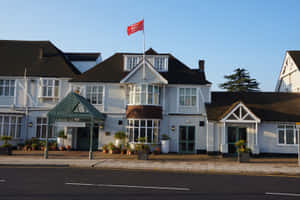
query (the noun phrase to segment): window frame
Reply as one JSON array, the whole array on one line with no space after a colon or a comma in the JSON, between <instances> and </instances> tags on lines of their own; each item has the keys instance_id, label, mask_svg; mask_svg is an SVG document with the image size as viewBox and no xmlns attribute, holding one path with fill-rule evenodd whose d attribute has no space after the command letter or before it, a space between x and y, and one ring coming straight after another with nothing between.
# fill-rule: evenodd
<instances>
[{"instance_id":1,"label":"window frame","mask_svg":"<svg viewBox=\"0 0 300 200\"><path fill-rule=\"evenodd\" d=\"M0 92L2 88L2 94L0 93L0 97L15 97L16 93L16 79L0 79L1 82L2 80L3 84L1 85L0 83ZM6 88L8 88L8 95L5 95ZM13 92L13 95L11 95L11 92ZM9 82L7 85L7 81ZM13 85L12 83L13 81Z\"/></svg>"},{"instance_id":2,"label":"window frame","mask_svg":"<svg viewBox=\"0 0 300 200\"><path fill-rule=\"evenodd\" d=\"M46 139L46 137L48 126L48 119L47 117L39 116L40 117L36 117L35 124L36 125L35 128L36 128L35 133L35 138L42 140ZM53 124L50 128L51 133L52 132L50 136L51 136L50 138L48 133L48 139L52 139L56 138L55 133L55 127ZM40 129L40 137L37 136L38 126ZM45 137L41 137L43 136L43 127L45 127ZM41 119L41 123L38 123L38 119ZM43 123L43 119L46 119L46 123Z\"/></svg>"},{"instance_id":3,"label":"window frame","mask_svg":"<svg viewBox=\"0 0 300 200\"><path fill-rule=\"evenodd\" d=\"M161 90L159 85L145 84L136 84L134 85L129 85L129 96L128 105L153 105L157 106L161 105L161 100L160 102L161 94ZM145 103L142 102L142 99L145 99ZM152 87L152 91L149 90L150 87ZM143 85L145 89L143 92ZM135 101L139 98L138 102ZM150 98L148 97L153 96ZM150 102L151 99L151 104Z\"/></svg>"},{"instance_id":4,"label":"window frame","mask_svg":"<svg viewBox=\"0 0 300 200\"><path fill-rule=\"evenodd\" d=\"M23 117L19 115L0 115L0 136L10 136L15 139L21 138L22 136L22 126L23 124L22 119ZM12 125L14 125L14 134L11 134ZM4 130L7 125L7 134L4 134ZM13 116L15 118L15 122L13 124L12 120ZM5 117L8 117L8 122L5 122ZM19 134L18 132L19 130Z\"/></svg>"},{"instance_id":5,"label":"window frame","mask_svg":"<svg viewBox=\"0 0 300 200\"><path fill-rule=\"evenodd\" d=\"M134 144L139 144L138 140L141 136L141 129L144 128L145 130L145 136L146 140L145 144L159 144L160 142L160 119L138 119L128 118L126 122L126 133L128 138L128 142ZM137 127L138 131L138 137L136 141L135 142L134 132ZM148 129L151 129L151 140L149 143L148 140ZM141 125L141 121L145 121L145 125L143 126ZM132 130L132 139L131 141L130 134L130 130ZM148 126L148 120L149 122L151 121L152 126ZM138 127L135 126L135 122L138 121ZM156 138L153 137L155 137L154 130L156 130ZM156 139L155 143L154 140L154 139ZM156 126L153 125L157 124L156 125Z\"/></svg>"},{"instance_id":6,"label":"window frame","mask_svg":"<svg viewBox=\"0 0 300 200\"><path fill-rule=\"evenodd\" d=\"M179 107L197 107L198 105L197 106L198 98L198 92L197 88L193 87L181 87L179 88L178 89L178 103ZM184 101L186 101L187 97L190 97L190 105L186 105L188 104ZM186 95L187 88L188 89L190 89L190 95ZM195 103L193 106L192 102L193 104L193 97L195 97ZM181 101L181 97L183 97L183 102L184 102L182 106ZM184 92L183 95L181 94L181 90L185 91ZM192 90L195 90L195 94L193 94Z\"/></svg>"},{"instance_id":7,"label":"window frame","mask_svg":"<svg viewBox=\"0 0 300 200\"><path fill-rule=\"evenodd\" d=\"M168 57L166 56L154 56L153 61L153 65L156 70L160 72L164 72L168 71Z\"/></svg>"},{"instance_id":8,"label":"window frame","mask_svg":"<svg viewBox=\"0 0 300 200\"><path fill-rule=\"evenodd\" d=\"M104 105L104 99L105 89L104 85L98 85L95 84L91 85L86 85L85 90L85 98L93 105ZM96 97L96 104L92 103L92 98L88 98L89 93L88 92L88 87L91 87L90 95L95 95ZM101 94L101 92L99 92L99 90L100 86L102 89L101 102L100 104L99 101L99 96L97 96ZM93 88L96 87L96 92L93 92Z\"/></svg>"},{"instance_id":9,"label":"window frame","mask_svg":"<svg viewBox=\"0 0 300 200\"><path fill-rule=\"evenodd\" d=\"M126 55L124 61L125 61L124 63L125 67L124 65L124 71L130 71L136 67L138 63L142 60L142 56L138 55ZM129 60L134 59L136 58L136 63L135 63L132 61Z\"/></svg>"},{"instance_id":10,"label":"window frame","mask_svg":"<svg viewBox=\"0 0 300 200\"><path fill-rule=\"evenodd\" d=\"M39 98L43 98L58 99L60 98L61 82L59 79L55 78L40 78L40 82L39 87L40 87ZM46 95L42 94L44 93L44 87L46 87ZM49 91L50 87L52 91L50 92L53 94L49 95ZM56 97L55 92L57 87L57 95ZM50 86L49 83L51 80L52 82L52 84ZM46 84L44 84L44 81L46 81ZM58 85L55 84L58 83Z\"/></svg>"},{"instance_id":11,"label":"window frame","mask_svg":"<svg viewBox=\"0 0 300 200\"><path fill-rule=\"evenodd\" d=\"M295 124L282 123L277 125L277 138L276 136L277 141L277 145L282 146L298 146L298 141L297 139L298 131ZM295 143L291 144L287 144L287 129L289 130L291 129L286 127L288 126L293 126L293 142ZM284 137L284 143L280 143L279 140L279 132L282 131L283 131ZM283 128L279 127L282 126L283 126Z\"/></svg>"}]
</instances>

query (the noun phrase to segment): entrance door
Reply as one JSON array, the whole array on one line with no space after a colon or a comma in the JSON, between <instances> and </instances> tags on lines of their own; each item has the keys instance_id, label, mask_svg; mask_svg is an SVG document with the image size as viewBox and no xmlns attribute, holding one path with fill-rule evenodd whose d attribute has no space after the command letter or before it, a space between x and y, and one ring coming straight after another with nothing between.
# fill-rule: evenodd
<instances>
[{"instance_id":1,"label":"entrance door","mask_svg":"<svg viewBox=\"0 0 300 200\"><path fill-rule=\"evenodd\" d=\"M88 127L84 127L86 128L78 128L77 143L77 149L80 150L89 150L90 144L90 128ZM98 146L98 127L94 127L93 138L93 150L97 150Z\"/></svg>"},{"instance_id":2,"label":"entrance door","mask_svg":"<svg viewBox=\"0 0 300 200\"><path fill-rule=\"evenodd\" d=\"M180 126L179 129L179 152L182 153L195 153L195 127L193 126Z\"/></svg>"},{"instance_id":3,"label":"entrance door","mask_svg":"<svg viewBox=\"0 0 300 200\"><path fill-rule=\"evenodd\" d=\"M242 127L228 127L228 152L231 153L236 153L237 150L235 146L235 143L240 140L244 140L247 144L247 129Z\"/></svg>"}]
</instances>

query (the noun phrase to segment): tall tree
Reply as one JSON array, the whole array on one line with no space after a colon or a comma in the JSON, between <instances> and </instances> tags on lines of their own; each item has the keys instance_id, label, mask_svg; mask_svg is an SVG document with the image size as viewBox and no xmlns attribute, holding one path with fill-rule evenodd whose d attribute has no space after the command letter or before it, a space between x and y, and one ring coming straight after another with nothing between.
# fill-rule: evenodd
<instances>
[{"instance_id":1,"label":"tall tree","mask_svg":"<svg viewBox=\"0 0 300 200\"><path fill-rule=\"evenodd\" d=\"M230 92L252 92L259 91L259 83L254 79L250 78L250 76L249 72L245 69L241 68L236 68L238 69L235 69L233 74L223 76L223 77L228 80L224 83L219 85L219 87L226 90Z\"/></svg>"}]
</instances>

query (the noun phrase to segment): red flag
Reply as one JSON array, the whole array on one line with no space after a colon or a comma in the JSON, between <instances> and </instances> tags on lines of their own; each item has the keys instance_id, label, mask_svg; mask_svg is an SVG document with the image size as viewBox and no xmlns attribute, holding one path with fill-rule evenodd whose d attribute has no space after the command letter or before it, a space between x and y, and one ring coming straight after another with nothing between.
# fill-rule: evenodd
<instances>
[{"instance_id":1,"label":"red flag","mask_svg":"<svg viewBox=\"0 0 300 200\"><path fill-rule=\"evenodd\" d=\"M144 19L140 21L127 27L127 32L128 36L138 31L144 30Z\"/></svg>"}]
</instances>

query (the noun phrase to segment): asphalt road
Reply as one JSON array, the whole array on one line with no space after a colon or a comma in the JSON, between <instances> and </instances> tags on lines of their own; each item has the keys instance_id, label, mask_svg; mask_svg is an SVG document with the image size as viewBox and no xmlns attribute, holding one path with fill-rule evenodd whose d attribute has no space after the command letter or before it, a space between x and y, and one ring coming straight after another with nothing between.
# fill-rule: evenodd
<instances>
[{"instance_id":1,"label":"asphalt road","mask_svg":"<svg viewBox=\"0 0 300 200\"><path fill-rule=\"evenodd\" d=\"M185 200L190 199L232 199L240 199L244 200L249 199L300 199L300 178L250 176L228 175L194 174L135 171L107 170L93 169L65 168L16 168L2 167L0 170L0 199L8 200L35 199L41 200L52 199L58 200L77 199L89 200L90 199L123 199L140 199L138 200L151 199L157 200L164 199L170 199L174 200L181 199Z\"/></svg>"}]
</instances>

